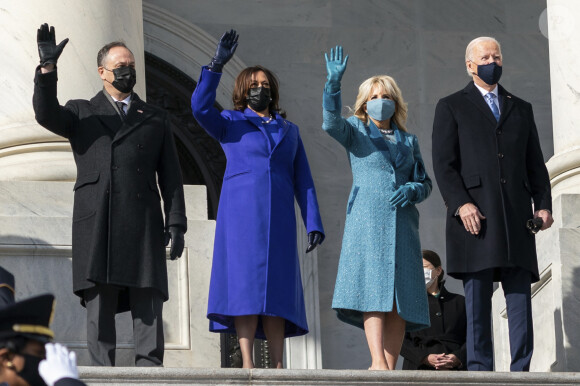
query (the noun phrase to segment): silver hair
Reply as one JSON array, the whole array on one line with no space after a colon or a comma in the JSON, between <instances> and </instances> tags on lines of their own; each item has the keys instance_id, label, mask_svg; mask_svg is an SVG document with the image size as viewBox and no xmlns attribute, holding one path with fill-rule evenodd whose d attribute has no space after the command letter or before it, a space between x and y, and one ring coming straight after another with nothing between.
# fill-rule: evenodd
<instances>
[{"instance_id":1,"label":"silver hair","mask_svg":"<svg viewBox=\"0 0 580 386\"><path fill-rule=\"evenodd\" d=\"M466 50L465 57L465 61L472 61L473 57L472 56L474 47L480 43L485 42L491 42L495 43L498 47L501 57L501 46L499 42L494 38L492 37L479 37L474 39L467 45ZM468 69L466 69L467 73L470 78L474 75L470 73Z\"/></svg>"}]
</instances>

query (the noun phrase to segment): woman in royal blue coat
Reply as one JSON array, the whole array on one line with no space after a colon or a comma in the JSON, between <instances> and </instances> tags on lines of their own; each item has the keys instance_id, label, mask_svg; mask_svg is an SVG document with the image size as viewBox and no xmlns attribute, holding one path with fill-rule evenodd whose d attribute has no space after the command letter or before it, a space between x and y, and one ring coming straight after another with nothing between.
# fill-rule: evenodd
<instances>
[{"instance_id":1,"label":"woman in royal blue coat","mask_svg":"<svg viewBox=\"0 0 580 386\"><path fill-rule=\"evenodd\" d=\"M294 198L298 202L308 234L308 253L325 239L314 186L305 151L296 125L284 119L278 106L278 83L273 73L260 66L249 67L241 72L236 79L233 97L234 110L225 110L220 113L214 106L218 86L223 66L232 56L237 46L238 35L232 30L222 36L212 63L203 69L191 102L194 117L209 134L219 141L227 158L227 163L218 210L207 316L210 320L210 331L237 333L241 349L244 368L254 368L252 358L254 337L268 339L273 367L282 368L283 342L285 337L298 336L308 333L297 249Z\"/></svg>"}]
</instances>

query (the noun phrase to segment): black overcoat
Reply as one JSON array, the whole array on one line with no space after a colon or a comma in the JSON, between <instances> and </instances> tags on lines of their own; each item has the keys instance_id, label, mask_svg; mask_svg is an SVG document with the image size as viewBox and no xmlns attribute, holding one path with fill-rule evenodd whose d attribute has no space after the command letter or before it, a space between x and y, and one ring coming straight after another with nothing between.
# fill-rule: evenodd
<instances>
[{"instance_id":1,"label":"black overcoat","mask_svg":"<svg viewBox=\"0 0 580 386\"><path fill-rule=\"evenodd\" d=\"M71 145L77 169L74 198L72 240L73 270L73 291L82 298L82 291L99 283L118 285L126 287L155 288L161 291L166 300L168 296L167 273L164 242L164 233L168 226L181 226L186 231L185 204L180 166L167 112L145 103L134 93L124 122L108 96L102 91L90 100L70 100L64 107L59 105L57 97L57 71L43 74L36 70L33 105L38 123L49 130L68 139ZM164 221L160 200L162 196L165 215Z\"/></svg>"},{"instance_id":2,"label":"black overcoat","mask_svg":"<svg viewBox=\"0 0 580 386\"><path fill-rule=\"evenodd\" d=\"M403 370L426 370L435 368L421 363L424 358L430 354L454 354L462 363L461 369L466 370L466 320L465 301L464 296L449 292L441 285L440 297L428 296L430 320L430 327L414 332L406 333L400 355L404 357Z\"/></svg>"},{"instance_id":3,"label":"black overcoat","mask_svg":"<svg viewBox=\"0 0 580 386\"><path fill-rule=\"evenodd\" d=\"M533 210L551 209L551 194L549 177L543 158L531 105L508 92L499 84L499 96L501 115L498 123L494 117L488 105L474 83L470 82L466 88L438 101L435 113L432 140L433 165L436 179L447 208L446 243L447 249L447 269L450 276L461 278L461 273L474 272L489 268L518 266L532 272L534 282L539 279L534 236L526 230L526 221L533 217ZM466 231L459 216L455 216L457 209L467 202L474 203L485 217L480 234L475 236Z\"/></svg>"}]
</instances>

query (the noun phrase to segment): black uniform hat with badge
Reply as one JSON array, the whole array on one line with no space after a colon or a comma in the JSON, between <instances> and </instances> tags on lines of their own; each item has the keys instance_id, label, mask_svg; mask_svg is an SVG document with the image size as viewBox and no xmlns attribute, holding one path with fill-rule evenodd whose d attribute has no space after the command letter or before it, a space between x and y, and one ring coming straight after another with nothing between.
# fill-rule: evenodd
<instances>
[{"instance_id":1,"label":"black uniform hat with badge","mask_svg":"<svg viewBox=\"0 0 580 386\"><path fill-rule=\"evenodd\" d=\"M49 326L53 319L55 299L53 295L49 294L45 294L20 301L4 307L0 311L0 341L13 337L19 336L45 343L51 341L55 335Z\"/></svg>"},{"instance_id":2,"label":"black uniform hat with badge","mask_svg":"<svg viewBox=\"0 0 580 386\"><path fill-rule=\"evenodd\" d=\"M14 292L15 284L14 277L11 273L4 269L5 268L0 267L0 309L10 304L14 303Z\"/></svg>"}]
</instances>

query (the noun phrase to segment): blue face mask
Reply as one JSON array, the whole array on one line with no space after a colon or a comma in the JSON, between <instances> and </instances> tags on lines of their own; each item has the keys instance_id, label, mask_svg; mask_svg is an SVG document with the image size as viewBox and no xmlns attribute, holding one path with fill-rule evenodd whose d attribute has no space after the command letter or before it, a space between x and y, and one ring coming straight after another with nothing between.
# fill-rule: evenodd
<instances>
[{"instance_id":1,"label":"blue face mask","mask_svg":"<svg viewBox=\"0 0 580 386\"><path fill-rule=\"evenodd\" d=\"M500 78L502 74L502 66L497 65L494 61L492 63L485 65L477 65L477 74L480 79L489 85L494 85L498 83Z\"/></svg>"},{"instance_id":2,"label":"blue face mask","mask_svg":"<svg viewBox=\"0 0 580 386\"><path fill-rule=\"evenodd\" d=\"M395 101L388 99L375 99L366 102L367 106L367 114L372 118L378 121L381 121L389 119L392 117L395 111Z\"/></svg>"}]
</instances>

